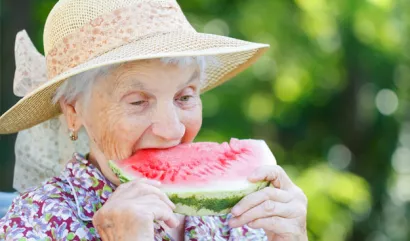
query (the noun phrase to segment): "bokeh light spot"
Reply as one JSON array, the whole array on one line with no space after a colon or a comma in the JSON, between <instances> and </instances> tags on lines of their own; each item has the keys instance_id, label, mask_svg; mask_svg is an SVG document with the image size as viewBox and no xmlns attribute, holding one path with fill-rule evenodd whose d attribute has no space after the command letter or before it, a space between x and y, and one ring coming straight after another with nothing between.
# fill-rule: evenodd
<instances>
[{"instance_id":1,"label":"bokeh light spot","mask_svg":"<svg viewBox=\"0 0 410 241\"><path fill-rule=\"evenodd\" d=\"M403 202L407 202L410 201L410 188L408 187L410 182L410 175L399 175L397 179L396 185L395 189L397 197Z\"/></svg>"},{"instance_id":2,"label":"bokeh light spot","mask_svg":"<svg viewBox=\"0 0 410 241\"><path fill-rule=\"evenodd\" d=\"M382 89L377 93L376 98L376 106L381 114L386 115L388 115L387 116L392 114L397 110L399 103L398 97L397 97L396 93L389 89Z\"/></svg>"},{"instance_id":3,"label":"bokeh light spot","mask_svg":"<svg viewBox=\"0 0 410 241\"><path fill-rule=\"evenodd\" d=\"M286 102L295 102L300 96L302 91L302 87L300 83L295 77L291 76L285 76L279 76L275 82L274 87L275 94L281 101Z\"/></svg>"},{"instance_id":4,"label":"bokeh light spot","mask_svg":"<svg viewBox=\"0 0 410 241\"><path fill-rule=\"evenodd\" d=\"M328 228L324 230L322 238L322 240L343 241L347 239L346 238L348 231L346 226L339 223L331 223Z\"/></svg>"},{"instance_id":5,"label":"bokeh light spot","mask_svg":"<svg viewBox=\"0 0 410 241\"><path fill-rule=\"evenodd\" d=\"M371 20L366 17L359 14L356 18L355 22L354 23L354 28L356 36L363 42L366 43L373 43L376 37L376 29L375 24Z\"/></svg>"},{"instance_id":6,"label":"bokeh light spot","mask_svg":"<svg viewBox=\"0 0 410 241\"><path fill-rule=\"evenodd\" d=\"M392 165L394 169L397 173L410 173L410 149L409 149L405 147L399 147L394 153L392 157Z\"/></svg>"},{"instance_id":7,"label":"bokeh light spot","mask_svg":"<svg viewBox=\"0 0 410 241\"><path fill-rule=\"evenodd\" d=\"M247 117L252 121L262 123L268 121L271 116L272 118L274 105L273 104L273 98L269 95L261 93L255 93L249 98L247 102L245 102L245 108Z\"/></svg>"},{"instance_id":8,"label":"bokeh light spot","mask_svg":"<svg viewBox=\"0 0 410 241\"><path fill-rule=\"evenodd\" d=\"M399 138L400 144L410 149L410 122L406 122L402 125L402 129L400 133L400 137ZM410 159L410 156L409 157Z\"/></svg>"},{"instance_id":9,"label":"bokeh light spot","mask_svg":"<svg viewBox=\"0 0 410 241\"><path fill-rule=\"evenodd\" d=\"M214 19L205 24L204 28L204 32L207 33L219 35L228 36L230 31L229 28L228 24L224 21L220 19Z\"/></svg>"},{"instance_id":10,"label":"bokeh light spot","mask_svg":"<svg viewBox=\"0 0 410 241\"><path fill-rule=\"evenodd\" d=\"M269 77L274 74L274 73L276 69L276 64L274 60L269 57L270 56L264 55L266 56L262 56L258 62L253 65L252 70L255 76L260 80L266 81L271 79Z\"/></svg>"},{"instance_id":11,"label":"bokeh light spot","mask_svg":"<svg viewBox=\"0 0 410 241\"><path fill-rule=\"evenodd\" d=\"M352 155L351 152L346 146L338 144L333 146L329 149L328 156L327 156L330 166L337 169L344 169L348 167L352 159Z\"/></svg>"},{"instance_id":12,"label":"bokeh light spot","mask_svg":"<svg viewBox=\"0 0 410 241\"><path fill-rule=\"evenodd\" d=\"M390 9L393 5L393 1L391 0L367 0L368 2L373 4L374 5L384 9Z\"/></svg>"},{"instance_id":13,"label":"bokeh light spot","mask_svg":"<svg viewBox=\"0 0 410 241\"><path fill-rule=\"evenodd\" d=\"M380 28L380 36L379 36L381 43L385 48L389 50L393 50L397 49L400 45L401 39L401 37L403 30L400 29L400 24L393 21L391 21L384 23Z\"/></svg>"},{"instance_id":14,"label":"bokeh light spot","mask_svg":"<svg viewBox=\"0 0 410 241\"><path fill-rule=\"evenodd\" d=\"M326 7L326 1L322 0L308 0L310 1L302 0L296 0L296 2L300 7L306 11L309 11L322 10L325 5Z\"/></svg>"}]
</instances>

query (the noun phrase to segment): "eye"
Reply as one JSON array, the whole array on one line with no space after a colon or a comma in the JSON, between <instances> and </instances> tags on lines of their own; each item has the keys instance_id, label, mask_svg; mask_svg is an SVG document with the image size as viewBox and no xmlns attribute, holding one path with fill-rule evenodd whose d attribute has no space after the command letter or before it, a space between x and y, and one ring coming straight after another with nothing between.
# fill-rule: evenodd
<instances>
[{"instance_id":1,"label":"eye","mask_svg":"<svg viewBox=\"0 0 410 241\"><path fill-rule=\"evenodd\" d=\"M148 101L142 100L140 101L132 102L131 104L136 106L140 106L146 103Z\"/></svg>"},{"instance_id":2,"label":"eye","mask_svg":"<svg viewBox=\"0 0 410 241\"><path fill-rule=\"evenodd\" d=\"M188 101L192 98L194 97L191 95L185 95L181 97L177 100L184 102L187 102Z\"/></svg>"}]
</instances>

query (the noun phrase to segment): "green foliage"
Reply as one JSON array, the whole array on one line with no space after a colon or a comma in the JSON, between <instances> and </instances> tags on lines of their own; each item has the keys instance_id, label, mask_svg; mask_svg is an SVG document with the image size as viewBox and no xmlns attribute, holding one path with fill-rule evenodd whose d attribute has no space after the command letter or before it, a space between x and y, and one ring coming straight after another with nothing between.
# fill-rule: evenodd
<instances>
[{"instance_id":1,"label":"green foliage","mask_svg":"<svg viewBox=\"0 0 410 241\"><path fill-rule=\"evenodd\" d=\"M326 165L320 164L303 171L300 175L296 177L295 182L302 188L309 199L308 218L309 229L311 232L311 240L345 240L351 229L354 223L354 218L361 218L369 214L371 206L371 199L367 182L361 178L351 173L338 171L330 168Z\"/></svg>"},{"instance_id":2,"label":"green foliage","mask_svg":"<svg viewBox=\"0 0 410 241\"><path fill-rule=\"evenodd\" d=\"M180 5L198 31L225 35L270 44L272 48L260 61L233 80L214 90L203 95L204 109L204 122L202 130L197 140L226 141L231 137L244 138L258 138L266 140L280 163L305 191L309 199L308 225L310 240L409 240L407 203L410 199L405 183L409 181L410 168L408 163L410 146L409 113L410 93L410 51L409 44L410 16L410 2L406 0L293 0L179 0ZM33 5L35 26L44 26L45 17L56 0L40 0ZM36 45L41 46L42 29L37 28Z\"/></svg>"}]
</instances>

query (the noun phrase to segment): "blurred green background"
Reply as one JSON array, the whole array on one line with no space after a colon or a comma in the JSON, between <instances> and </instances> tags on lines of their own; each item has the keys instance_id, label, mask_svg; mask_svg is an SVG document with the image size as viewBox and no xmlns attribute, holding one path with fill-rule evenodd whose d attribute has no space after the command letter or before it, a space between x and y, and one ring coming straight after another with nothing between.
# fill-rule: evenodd
<instances>
[{"instance_id":1,"label":"blurred green background","mask_svg":"<svg viewBox=\"0 0 410 241\"><path fill-rule=\"evenodd\" d=\"M410 79L410 0L185 0L179 0L180 4L190 21L198 31L223 35L271 44L271 49L259 62L232 81L204 95L204 125L197 140L216 141L227 141L230 137L245 138L258 138L266 140L279 162L293 179L305 192L309 198L308 227L310 240L338 241L342 240L367 241L410 240ZM45 20L56 0L1 0L1 45L0 114L4 112L18 100L12 93L12 82L14 70L13 52L15 35L18 30L26 29L42 53L42 33ZM0 136L0 191L12 191L14 135Z\"/></svg>"}]
</instances>

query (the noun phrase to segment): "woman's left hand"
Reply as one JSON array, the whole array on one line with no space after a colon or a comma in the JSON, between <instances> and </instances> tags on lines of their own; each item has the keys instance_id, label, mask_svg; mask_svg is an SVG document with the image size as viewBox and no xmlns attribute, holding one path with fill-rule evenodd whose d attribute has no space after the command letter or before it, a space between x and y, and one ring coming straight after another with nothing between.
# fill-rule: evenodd
<instances>
[{"instance_id":1,"label":"woman's left hand","mask_svg":"<svg viewBox=\"0 0 410 241\"><path fill-rule=\"evenodd\" d=\"M233 208L231 212L234 217L229 222L230 227L239 227L246 224L252 228L261 228L265 230L269 240L274 241L300 241L308 240L306 229L307 199L302 190L294 184L283 169L279 166L261 166L249 177L249 181L254 182L265 180L271 181L272 185L245 197Z\"/></svg>"}]
</instances>

